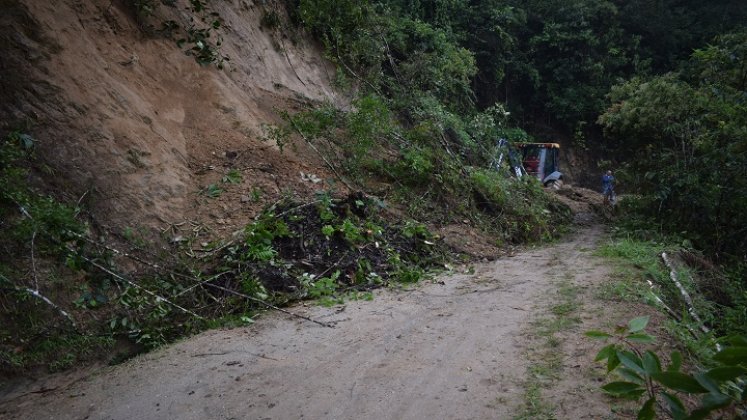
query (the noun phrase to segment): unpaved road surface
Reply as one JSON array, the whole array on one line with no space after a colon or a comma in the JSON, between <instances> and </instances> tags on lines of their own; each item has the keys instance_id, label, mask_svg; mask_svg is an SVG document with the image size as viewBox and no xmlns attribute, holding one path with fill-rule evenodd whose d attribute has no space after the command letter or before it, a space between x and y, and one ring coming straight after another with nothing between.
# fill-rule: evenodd
<instances>
[{"instance_id":1,"label":"unpaved road surface","mask_svg":"<svg viewBox=\"0 0 747 420\"><path fill-rule=\"evenodd\" d=\"M545 315L555 299L558 279L566 279L581 290L589 290L609 274L603 262L590 255L603 233L599 226L580 227L560 244L530 250L492 262L475 265L471 273L446 274L409 290L382 290L369 302L352 302L334 308L297 307L293 310L337 326L329 329L273 312L247 328L210 331L115 367L107 367L83 379L53 390L30 390L0 403L0 417L31 419L499 419L517 417L525 404L526 383L532 350L538 344L531 323ZM562 379L546 386L545 392L556 418L604 418L610 409L595 390L599 380L583 366L591 364L594 348L580 338L583 330L595 325L606 311L598 308L581 311L577 327L568 333L558 351L566 352Z\"/></svg>"}]
</instances>

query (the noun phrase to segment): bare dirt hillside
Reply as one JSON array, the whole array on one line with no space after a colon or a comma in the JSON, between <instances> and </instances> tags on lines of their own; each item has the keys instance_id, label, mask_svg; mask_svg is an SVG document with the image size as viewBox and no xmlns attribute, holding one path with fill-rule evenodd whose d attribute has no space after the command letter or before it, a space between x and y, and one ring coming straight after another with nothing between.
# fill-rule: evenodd
<instances>
[{"instance_id":1,"label":"bare dirt hillside","mask_svg":"<svg viewBox=\"0 0 747 420\"><path fill-rule=\"evenodd\" d=\"M223 37L222 53L231 57L225 70L200 66L171 40L144 33L134 13L119 0L62 0L53 2L29 0L2 0L0 19L0 119L3 129L26 127L37 140L37 152L46 166L41 168L59 192L87 204L95 221L106 227L142 226L161 227L194 219L218 229L241 225L243 210L255 205L248 195L268 201L288 186L302 194L320 187L301 179L299 171L311 172L324 179L327 175L316 157L302 148L279 153L276 145L261 141L263 124L277 122L277 109L290 109L305 101L330 101L339 105L345 100L336 94L329 81L335 70L321 56L320 48L307 42L308 37L260 27L263 14L273 10L284 18L284 10L274 2L242 0L211 2L225 23L218 34ZM196 193L210 183L217 183L230 167L241 171L244 180L217 199L207 201ZM186 2L178 1L174 12L178 17Z\"/></svg>"},{"instance_id":2,"label":"bare dirt hillside","mask_svg":"<svg viewBox=\"0 0 747 420\"><path fill-rule=\"evenodd\" d=\"M599 344L583 337L584 330L606 328L628 319L630 307L595 299L599 287L610 278L610 267L592 254L603 237L602 229L588 213L579 218L578 230L561 244L528 250L488 263L458 269L412 289L379 291L372 302L352 302L331 308L297 306L291 310L334 325L330 329L274 312L248 328L208 332L115 367L102 368L71 383L68 376L56 376L6 393L0 411L5 418L68 419L273 419L296 418L333 419L431 418L476 419L499 418L607 418L612 404L596 390L602 379L601 369L591 362Z\"/></svg>"}]
</instances>

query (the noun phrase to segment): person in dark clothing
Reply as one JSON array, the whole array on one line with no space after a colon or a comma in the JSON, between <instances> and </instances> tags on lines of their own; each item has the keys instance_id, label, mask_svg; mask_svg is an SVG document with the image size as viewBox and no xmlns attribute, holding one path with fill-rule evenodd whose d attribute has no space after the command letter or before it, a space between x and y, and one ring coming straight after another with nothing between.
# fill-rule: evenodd
<instances>
[{"instance_id":1,"label":"person in dark clothing","mask_svg":"<svg viewBox=\"0 0 747 420\"><path fill-rule=\"evenodd\" d=\"M602 185L603 189L602 193L606 202L610 201L613 205L615 200L614 185L615 179L612 174L612 170L608 170L602 177Z\"/></svg>"}]
</instances>

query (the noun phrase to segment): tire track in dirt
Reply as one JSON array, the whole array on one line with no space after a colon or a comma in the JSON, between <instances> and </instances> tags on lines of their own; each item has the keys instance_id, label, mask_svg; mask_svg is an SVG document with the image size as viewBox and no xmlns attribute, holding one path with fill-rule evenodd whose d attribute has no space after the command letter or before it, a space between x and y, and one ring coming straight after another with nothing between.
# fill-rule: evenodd
<instances>
[{"instance_id":1,"label":"tire track in dirt","mask_svg":"<svg viewBox=\"0 0 747 420\"><path fill-rule=\"evenodd\" d=\"M585 227L556 245L533 249L489 263L476 265L474 273L448 274L407 291L379 291L373 302L350 302L343 308L305 308L305 315L338 324L331 330L270 313L250 328L210 331L115 367L108 368L67 388L18 398L0 406L0 413L9 418L102 419L373 419L392 418L405 419L440 418L466 419L513 418L523 400L523 384L529 362L525 354L532 341L526 334L532 320L541 315L552 302L558 271L575 274L574 283L597 282L606 276L606 267L591 261L585 249L594 247L601 234L600 226Z\"/></svg>"}]
</instances>

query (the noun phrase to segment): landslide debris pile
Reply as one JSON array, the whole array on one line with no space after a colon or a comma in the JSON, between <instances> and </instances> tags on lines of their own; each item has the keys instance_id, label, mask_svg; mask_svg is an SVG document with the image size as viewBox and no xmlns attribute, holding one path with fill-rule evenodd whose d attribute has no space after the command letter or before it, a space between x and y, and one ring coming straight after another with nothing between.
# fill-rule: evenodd
<instances>
[{"instance_id":1,"label":"landslide debris pile","mask_svg":"<svg viewBox=\"0 0 747 420\"><path fill-rule=\"evenodd\" d=\"M225 247L221 254L222 263L217 266L219 281L228 286L251 291L264 289L269 294L285 293L284 299L338 295L338 291L365 291L394 281L414 282L422 278L427 270L443 264L452 256L447 247L422 224L412 221L392 222L384 217L385 203L359 192L340 199L333 199L321 192L314 201L303 203L290 199L283 200L270 206L257 217L256 221L246 227L240 244ZM325 283L326 290L320 290L320 283Z\"/></svg>"},{"instance_id":2,"label":"landslide debris pile","mask_svg":"<svg viewBox=\"0 0 747 420\"><path fill-rule=\"evenodd\" d=\"M281 307L300 299L316 299L320 304L331 305L353 299L372 299L371 289L398 282L411 283L420 280L431 270L454 258L454 253L423 225L413 221L389 221L384 203L360 192L336 199L325 193L320 193L311 201L286 198L266 207L250 224L227 239L200 243L201 236L182 238L157 252L158 246L136 237L116 248L103 238L95 239L73 232L64 240L55 241L67 256L65 266L37 265L37 269L54 270L60 286L50 300L60 304L46 305L19 289L7 294L0 301L6 308L2 325L18 325L0 343L0 368L7 373L42 366L60 370L89 359L104 358L116 361L133 353L152 348L207 328L251 323L254 316L269 306ZM116 341L136 344L119 353L112 351ZM38 244L47 235L43 225L39 225Z\"/></svg>"}]
</instances>

